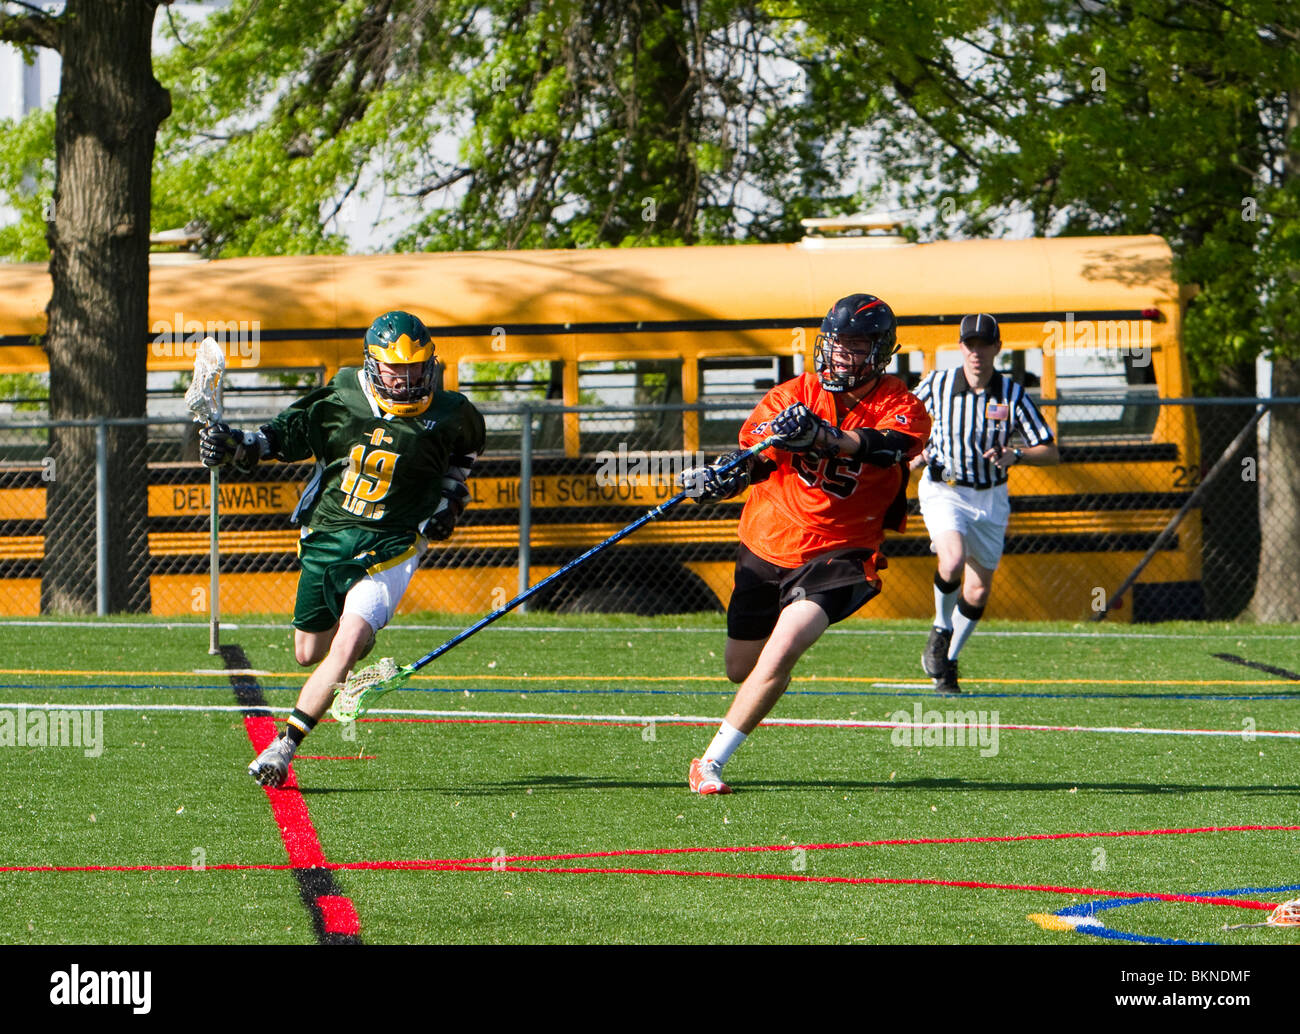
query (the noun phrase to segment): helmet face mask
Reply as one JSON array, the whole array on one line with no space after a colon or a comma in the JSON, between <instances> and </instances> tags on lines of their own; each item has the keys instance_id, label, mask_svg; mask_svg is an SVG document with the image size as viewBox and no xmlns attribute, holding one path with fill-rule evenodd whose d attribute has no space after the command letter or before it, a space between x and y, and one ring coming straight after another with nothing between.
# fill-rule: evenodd
<instances>
[{"instance_id":1,"label":"helmet face mask","mask_svg":"<svg viewBox=\"0 0 1300 1034\"><path fill-rule=\"evenodd\" d=\"M872 295L858 294L843 298L834 305L823 321L814 345L814 368L824 390L833 393L851 391L875 383L888 367L893 354L898 351L896 318L887 304Z\"/></svg>"},{"instance_id":2,"label":"helmet face mask","mask_svg":"<svg viewBox=\"0 0 1300 1034\"><path fill-rule=\"evenodd\" d=\"M365 336L363 373L378 406L389 414L405 417L419 416L427 410L438 387L441 369L435 356L435 346L427 329L418 318L406 312L394 311L383 314L374 321Z\"/></svg>"}]
</instances>

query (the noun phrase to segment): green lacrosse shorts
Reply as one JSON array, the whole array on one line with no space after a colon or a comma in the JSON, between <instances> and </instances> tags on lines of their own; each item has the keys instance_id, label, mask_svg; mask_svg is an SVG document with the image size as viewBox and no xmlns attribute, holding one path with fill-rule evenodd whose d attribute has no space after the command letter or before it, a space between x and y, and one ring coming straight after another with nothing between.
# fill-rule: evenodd
<instances>
[{"instance_id":1,"label":"green lacrosse shorts","mask_svg":"<svg viewBox=\"0 0 1300 1034\"><path fill-rule=\"evenodd\" d=\"M412 531L383 531L357 527L324 530L308 529L298 543L298 555L301 566L292 622L295 628L312 633L327 632L339 621L348 591L366 575L376 573L407 559L416 546L418 536Z\"/></svg>"}]
</instances>

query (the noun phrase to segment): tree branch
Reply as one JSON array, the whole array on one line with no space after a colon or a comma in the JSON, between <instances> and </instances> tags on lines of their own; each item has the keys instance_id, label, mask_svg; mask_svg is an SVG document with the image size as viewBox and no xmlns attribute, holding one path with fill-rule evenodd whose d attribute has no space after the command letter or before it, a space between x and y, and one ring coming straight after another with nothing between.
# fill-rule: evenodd
<instances>
[{"instance_id":1,"label":"tree branch","mask_svg":"<svg viewBox=\"0 0 1300 1034\"><path fill-rule=\"evenodd\" d=\"M24 15L0 13L0 40L18 46L35 46L61 51L62 33L57 20L39 9L18 0L7 0L27 8L34 13Z\"/></svg>"},{"instance_id":2,"label":"tree branch","mask_svg":"<svg viewBox=\"0 0 1300 1034\"><path fill-rule=\"evenodd\" d=\"M40 16L48 16L48 11L24 0L4 0L4 3L25 8L29 11Z\"/></svg>"},{"instance_id":3,"label":"tree branch","mask_svg":"<svg viewBox=\"0 0 1300 1034\"><path fill-rule=\"evenodd\" d=\"M413 192L399 194L399 196L414 197L420 198L451 186L475 171L472 167L462 167L456 169L432 183L422 185Z\"/></svg>"}]
</instances>

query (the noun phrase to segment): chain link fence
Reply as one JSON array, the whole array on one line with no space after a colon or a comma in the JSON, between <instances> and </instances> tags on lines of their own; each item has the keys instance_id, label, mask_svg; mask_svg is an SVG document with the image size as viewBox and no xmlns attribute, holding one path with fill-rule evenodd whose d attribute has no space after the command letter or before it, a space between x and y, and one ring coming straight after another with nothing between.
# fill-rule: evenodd
<instances>
[{"instance_id":1,"label":"chain link fence","mask_svg":"<svg viewBox=\"0 0 1300 1034\"><path fill-rule=\"evenodd\" d=\"M1118 620L1227 619L1294 620L1300 607L1300 400L1166 400L1131 394L1041 402L1058 431L1063 463L1052 468L1021 466L1011 473L1012 515L989 616L1080 620L1107 612ZM197 427L184 417L74 422L0 420L0 614L123 612L201 618L208 615L209 477L197 461ZM548 403L484 403L489 444L472 479L473 501L453 539L432 545L403 602L403 610L478 614L493 609L676 493L677 473L735 448L737 432L758 396L739 396L699 405L564 406ZM652 614L720 610L730 596L740 499L710 504L682 503L528 601L534 610ZM297 584L296 529L288 521L312 465L266 463L249 476L223 473L220 488L221 614L289 614ZM908 529L886 538L885 592L863 613L874 616L929 616L934 562L915 501L914 473ZM265 405L232 413L232 422L253 427L275 410Z\"/></svg>"}]
</instances>

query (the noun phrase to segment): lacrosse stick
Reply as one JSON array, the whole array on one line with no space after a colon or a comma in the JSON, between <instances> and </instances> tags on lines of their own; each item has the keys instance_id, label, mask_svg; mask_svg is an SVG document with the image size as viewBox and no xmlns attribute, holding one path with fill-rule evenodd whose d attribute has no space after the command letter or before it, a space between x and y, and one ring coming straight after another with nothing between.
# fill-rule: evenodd
<instances>
[{"instance_id":1,"label":"lacrosse stick","mask_svg":"<svg viewBox=\"0 0 1300 1034\"><path fill-rule=\"evenodd\" d=\"M1226 925L1222 929L1231 930L1271 926L1276 927L1295 927L1300 926L1300 897L1282 903L1274 908L1267 920L1261 923Z\"/></svg>"},{"instance_id":2,"label":"lacrosse stick","mask_svg":"<svg viewBox=\"0 0 1300 1034\"><path fill-rule=\"evenodd\" d=\"M210 336L203 339L196 354L193 379L185 395L185 402L196 421L208 426L220 420L222 415L222 379L225 368L225 353L221 346ZM218 538L219 509L218 504L219 480L217 467L210 470L210 655L219 654L219 561Z\"/></svg>"},{"instance_id":3,"label":"lacrosse stick","mask_svg":"<svg viewBox=\"0 0 1300 1034\"><path fill-rule=\"evenodd\" d=\"M354 721L371 707L377 697L401 686L417 671L512 610L520 604L592 557L621 540L645 524L658 518L692 494L690 490L684 490L643 515L619 531L579 556L413 663L399 669L392 658L386 658L350 676L335 698L329 712L335 720L345 723ZM717 469L717 475L724 475L774 444L777 436L773 435L765 438Z\"/></svg>"}]
</instances>

